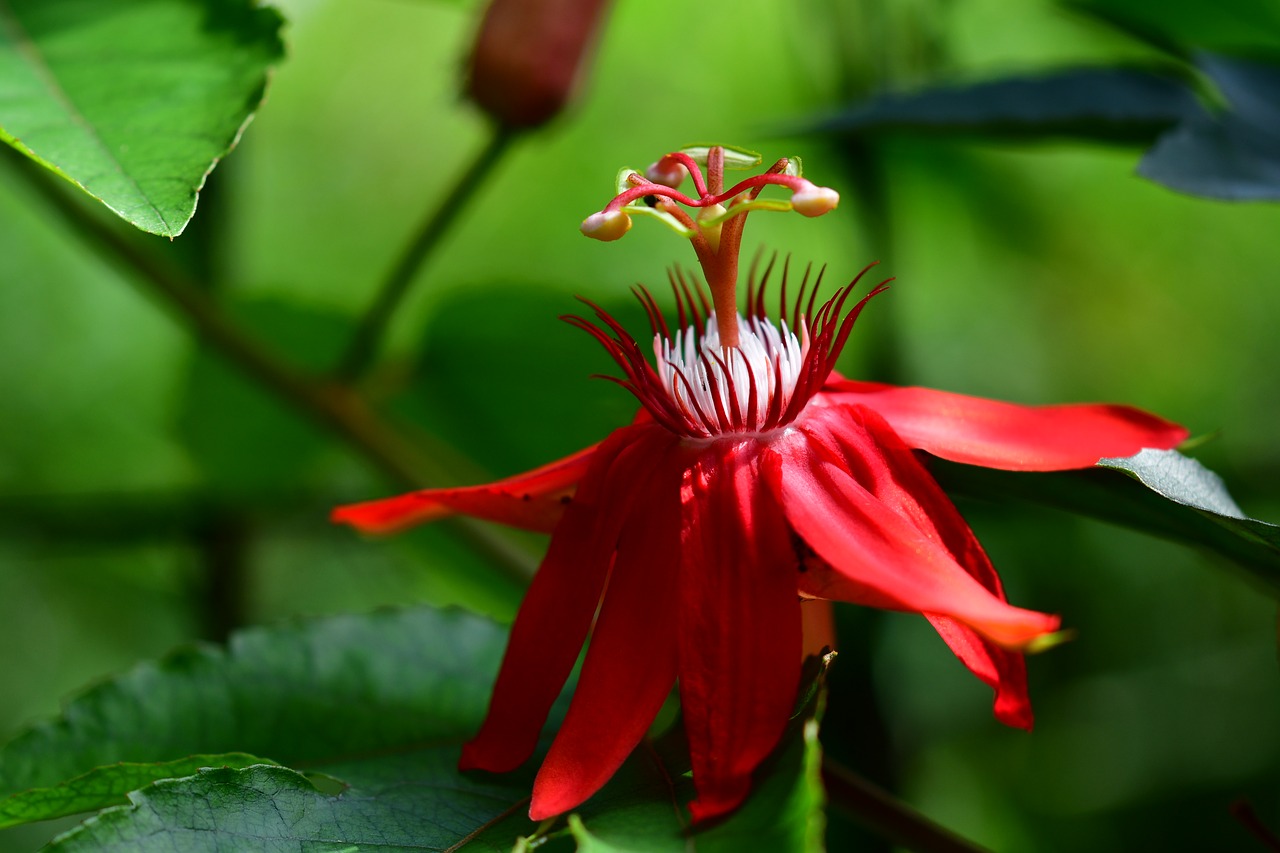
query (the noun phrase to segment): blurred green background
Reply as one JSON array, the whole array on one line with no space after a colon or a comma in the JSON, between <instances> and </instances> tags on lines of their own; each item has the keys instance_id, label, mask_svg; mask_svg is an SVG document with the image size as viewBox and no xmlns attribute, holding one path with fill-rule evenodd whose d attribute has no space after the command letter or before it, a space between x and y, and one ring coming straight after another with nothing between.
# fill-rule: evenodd
<instances>
[{"instance_id":1,"label":"blurred green background","mask_svg":"<svg viewBox=\"0 0 1280 853\"><path fill-rule=\"evenodd\" d=\"M611 365L586 336L557 321L583 293L640 327L627 288L641 281L662 289L667 263L693 263L682 242L648 220L613 245L583 240L576 225L608 200L615 172L691 142L712 140L805 159L807 177L842 190L841 210L819 219L755 215L745 242L825 264L838 282L877 258L897 283L865 312L842 369L868 379L869 339L889 338L895 380L1030 403L1113 399L1145 407L1217 438L1198 451L1253 517L1280 521L1278 207L1187 198L1133 175L1140 149L1055 142L1028 145L886 137L860 162L833 140L784 135L797 122L873 88L970 81L1015 72L1152 57L1139 43L1050 3L991 0L781 4L767 0L618 0L576 107L549 128L520 141L482 187L422 273L369 387L432 448L457 482L514 473L579 448L629 419L635 404L614 385L587 378ZM386 494L390 486L324 433L272 402L194 342L165 309L63 230L5 157L0 162L0 506L0 735L47 716L84 685L193 638L219 635L230 615L251 623L414 601L458 603L509 619L520 589L445 528L387 541L363 541L325 521L333 504ZM1249 849L1253 842L1226 809L1243 796L1274 826L1280 824L1280 711L1275 604L1216 558L1045 508L961 503L1018 605L1060 613L1079 638L1029 662L1038 727L1032 736L994 723L987 691L953 659L921 618L847 610L826 737L830 750L944 825L995 850ZM412 0L282 1L291 52L236 152L213 174L188 233L160 249L202 272L225 303L298 364L327 367L412 229L486 139L486 121L458 97L459 70L477 19L473 4ZM881 177L885 201L859 209L850 177L861 162ZM48 826L0 833L0 849L33 849ZM238 605L211 608L212 574L243 593ZM833 817L831 846L875 843Z\"/></svg>"}]
</instances>

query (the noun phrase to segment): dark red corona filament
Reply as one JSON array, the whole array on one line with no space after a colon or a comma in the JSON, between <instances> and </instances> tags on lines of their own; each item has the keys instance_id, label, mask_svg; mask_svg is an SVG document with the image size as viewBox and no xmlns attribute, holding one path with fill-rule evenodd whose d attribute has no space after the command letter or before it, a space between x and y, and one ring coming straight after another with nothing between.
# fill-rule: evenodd
<instances>
[{"instance_id":1,"label":"dark red corona filament","mask_svg":"<svg viewBox=\"0 0 1280 853\"><path fill-rule=\"evenodd\" d=\"M791 305L787 303L788 264L784 262L779 293L779 315L796 335L808 330L809 342L794 387L785 405L780 359L770 357L775 391L771 394L757 385L754 372L747 368L746 408L739 405L739 394L729 366L731 358L746 358L737 349L711 353L699 348L703 377L714 407L709 411L698 402L693 380L672 364L674 379L686 391L679 401L631 334L607 312L586 298L578 298L595 312L595 322L572 314L561 318L594 336L624 372L622 377L602 376L629 390L658 423L675 433L701 439L736 432L762 432L782 427L794 420L827 379L864 305L888 286L885 280L846 311L845 304L871 264L814 311L822 270L811 280L811 268L806 269ZM676 304L679 335L692 326L695 336L702 337L713 314L701 284L678 269L669 274ZM776 264L775 256L759 276L753 264L748 287L745 315L768 323L764 293ZM670 327L650 291L638 285L633 291L646 312L653 334L665 341L673 341Z\"/></svg>"}]
</instances>

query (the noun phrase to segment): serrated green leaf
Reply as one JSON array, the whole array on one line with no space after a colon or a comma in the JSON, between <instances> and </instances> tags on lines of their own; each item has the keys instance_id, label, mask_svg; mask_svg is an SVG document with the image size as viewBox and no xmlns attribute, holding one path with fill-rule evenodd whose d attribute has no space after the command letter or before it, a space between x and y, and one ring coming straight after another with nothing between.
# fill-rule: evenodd
<instances>
[{"instance_id":1,"label":"serrated green leaf","mask_svg":"<svg viewBox=\"0 0 1280 853\"><path fill-rule=\"evenodd\" d=\"M505 631L487 620L459 612L419 608L340 617L241 632L226 647L196 646L140 666L73 699L58 719L32 727L0 750L0 794L50 786L111 763L169 761L195 754L243 751L292 765L302 762L314 765L343 756L428 742L458 743L474 731L487 705L490 686L505 643Z\"/></svg>"},{"instance_id":2,"label":"serrated green leaf","mask_svg":"<svg viewBox=\"0 0 1280 853\"><path fill-rule=\"evenodd\" d=\"M0 801L0 828L92 811L126 802L128 793L158 780L189 776L202 769L218 767L241 768L256 764L271 763L241 752L216 755L196 755L168 762L138 763L123 762L97 768L58 785L19 792Z\"/></svg>"},{"instance_id":3,"label":"serrated green leaf","mask_svg":"<svg viewBox=\"0 0 1280 853\"><path fill-rule=\"evenodd\" d=\"M86 191L131 224L143 230L170 237L180 234L194 213L198 193L210 171L233 146L263 98L269 67L282 57L281 18L274 10L241 0L0 0L0 138Z\"/></svg>"},{"instance_id":4,"label":"serrated green leaf","mask_svg":"<svg viewBox=\"0 0 1280 853\"><path fill-rule=\"evenodd\" d=\"M1097 470L1048 473L1005 472L931 459L931 470L946 490L988 500L1029 500L1048 504L1209 550L1234 562L1271 594L1280 598L1280 526L1244 517L1217 475L1176 451L1145 450L1130 458L1101 460Z\"/></svg>"},{"instance_id":5,"label":"serrated green leaf","mask_svg":"<svg viewBox=\"0 0 1280 853\"><path fill-rule=\"evenodd\" d=\"M1185 82L1163 71L1129 68L1076 68L1035 76L1012 77L962 86L947 86L903 94L888 94L857 103L805 125L804 131L852 136L893 131L944 135L962 134L997 139L1029 139L1063 137L1108 141L1149 142L1164 130L1187 117L1204 113Z\"/></svg>"},{"instance_id":6,"label":"serrated green leaf","mask_svg":"<svg viewBox=\"0 0 1280 853\"><path fill-rule=\"evenodd\" d=\"M426 751L422 763L400 765L401 773L384 772L350 780L350 788L335 796L318 790L305 776L287 768L272 766L207 770L188 778L158 782L131 796L131 805L109 809L53 841L45 850L69 853L73 851L159 853L241 850L270 853L359 851L363 853L402 851L507 851L515 837L504 827L496 840L492 831L525 802L525 796L517 786L460 780L451 763L438 760L438 751ZM532 826L526 818L521 828Z\"/></svg>"}]
</instances>

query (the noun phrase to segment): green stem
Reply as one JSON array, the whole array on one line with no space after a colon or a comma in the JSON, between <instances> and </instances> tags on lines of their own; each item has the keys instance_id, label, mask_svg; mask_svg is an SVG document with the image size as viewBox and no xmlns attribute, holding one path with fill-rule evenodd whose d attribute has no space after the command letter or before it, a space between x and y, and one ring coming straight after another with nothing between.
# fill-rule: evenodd
<instances>
[{"instance_id":1,"label":"green stem","mask_svg":"<svg viewBox=\"0 0 1280 853\"><path fill-rule=\"evenodd\" d=\"M499 162L515 136L515 131L499 126L443 199L421 223L413 238L403 251L398 261L380 287L374 300L362 318L339 365L337 374L340 379L350 381L357 379L366 371L377 355L380 344L393 315L407 294L420 268L485 178Z\"/></svg>"},{"instance_id":2,"label":"green stem","mask_svg":"<svg viewBox=\"0 0 1280 853\"><path fill-rule=\"evenodd\" d=\"M831 804L896 844L918 853L989 853L985 849L934 823L926 817L855 774L850 770L828 758L824 760L822 770L823 783Z\"/></svg>"},{"instance_id":3,"label":"green stem","mask_svg":"<svg viewBox=\"0 0 1280 853\"><path fill-rule=\"evenodd\" d=\"M130 241L54 183L54 178L25 158L14 171L43 198L71 229L106 260L127 267L133 278L166 304L199 339L222 354L247 376L351 445L393 482L410 489L439 479L439 468L419 456L415 449L377 417L358 393L342 385L318 381L294 368L230 320L200 286ZM457 519L452 525L473 548L489 557L506 572L525 581L533 574L529 559L508 543L467 519Z\"/></svg>"}]
</instances>

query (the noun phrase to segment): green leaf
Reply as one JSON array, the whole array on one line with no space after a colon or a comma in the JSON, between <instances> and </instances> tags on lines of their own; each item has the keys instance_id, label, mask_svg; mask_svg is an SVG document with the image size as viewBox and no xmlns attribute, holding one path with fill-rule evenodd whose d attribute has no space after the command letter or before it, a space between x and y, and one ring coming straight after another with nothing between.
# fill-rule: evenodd
<instances>
[{"instance_id":1,"label":"green leaf","mask_svg":"<svg viewBox=\"0 0 1280 853\"><path fill-rule=\"evenodd\" d=\"M1197 57L1197 64L1226 97L1230 108L1219 114L1194 116L1162 136L1139 164L1138 173L1171 188L1195 195L1231 200L1280 200L1280 105L1280 65L1205 54Z\"/></svg>"},{"instance_id":2,"label":"green leaf","mask_svg":"<svg viewBox=\"0 0 1280 853\"><path fill-rule=\"evenodd\" d=\"M473 732L487 707L489 691L505 642L505 632L491 621L458 612L420 608L347 616L245 631L234 636L226 649L202 645L188 648L98 685L70 703L58 719L34 726L0 750L0 794L50 786L98 767L119 762L160 762L205 753L247 752L289 764L314 764L339 757L427 742L456 744Z\"/></svg>"},{"instance_id":3,"label":"green leaf","mask_svg":"<svg viewBox=\"0 0 1280 853\"><path fill-rule=\"evenodd\" d=\"M0 0L0 138L91 194L124 219L142 230L170 237L180 234L194 213L198 193L210 171L234 145L263 98L269 67L282 57L281 18L274 10L243 0Z\"/></svg>"},{"instance_id":4,"label":"green leaf","mask_svg":"<svg viewBox=\"0 0 1280 853\"><path fill-rule=\"evenodd\" d=\"M1164 71L1129 68L1075 68L1037 76L1012 77L964 86L932 88L905 94L886 94L852 105L805 126L805 131L851 136L885 132L907 132L946 135L964 134L999 139L1032 139L1066 137L1105 141L1146 142L1185 117L1203 113L1186 82Z\"/></svg>"},{"instance_id":5,"label":"green leaf","mask_svg":"<svg viewBox=\"0 0 1280 853\"><path fill-rule=\"evenodd\" d=\"M451 762L437 760L437 751L425 751L423 761L367 762L383 769L349 778L350 787L336 795L319 791L309 779L296 771L274 766L207 770L188 778L158 782L131 796L132 805L110 809L54 840L45 850L60 853L75 851L146 853L251 850L260 853L307 851L378 853L433 850L490 851L508 850L516 835L505 819L527 803L525 795L509 784L489 784L460 780ZM518 828L528 830L533 826L525 818Z\"/></svg>"},{"instance_id":6,"label":"green leaf","mask_svg":"<svg viewBox=\"0 0 1280 853\"><path fill-rule=\"evenodd\" d=\"M1235 563L1272 595L1280 598L1280 526L1245 517L1228 494L1220 478L1194 460L1173 451L1144 450L1131 458L1101 460L1097 470L1049 473L1003 472L931 459L931 470L946 490L988 500L1030 500L1062 508L1195 546L1205 548Z\"/></svg>"},{"instance_id":7,"label":"green leaf","mask_svg":"<svg viewBox=\"0 0 1280 853\"><path fill-rule=\"evenodd\" d=\"M221 767L238 768L264 763L263 759L241 753L216 755L196 755L170 762L136 763L123 762L98 768L55 786L28 790L10 796L0 801L0 828L96 810L126 802L128 793L155 781L191 775L204 768Z\"/></svg>"},{"instance_id":8,"label":"green leaf","mask_svg":"<svg viewBox=\"0 0 1280 853\"><path fill-rule=\"evenodd\" d=\"M129 804L110 807L50 843L49 851L295 851L508 850L531 835L549 851L575 839L584 850L680 853L692 843L702 853L732 853L745 849L811 853L822 850L825 798L820 781L821 752L816 735L824 698L824 662L810 661L805 682L809 686L777 751L757 770L754 794L736 814L691 836L682 809L694 793L679 729L634 754L609 784L579 810L567 827L544 835L527 817L530 773L461 774L456 769L461 743L475 729L483 714L504 637L490 622L460 613L417 609L330 618L299 625L247 631L234 637L229 651L200 649L134 670L71 702L60 720L35 728L0 752L0 776L6 789L32 787L126 754L159 760L213 743L257 744L256 752L305 766L308 772L260 764L201 769L188 776L170 776L214 762L241 764L255 760L248 756L202 756L152 768L101 767L59 788L83 794L105 784L114 800L133 779L147 784L128 794ZM9 802L37 802L45 792L29 790Z\"/></svg>"}]
</instances>

